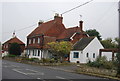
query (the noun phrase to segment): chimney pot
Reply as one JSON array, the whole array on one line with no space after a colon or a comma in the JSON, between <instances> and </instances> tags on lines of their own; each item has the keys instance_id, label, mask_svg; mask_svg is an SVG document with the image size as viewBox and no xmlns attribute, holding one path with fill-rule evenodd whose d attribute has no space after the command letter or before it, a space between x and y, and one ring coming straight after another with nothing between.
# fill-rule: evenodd
<instances>
[{"instance_id":1,"label":"chimney pot","mask_svg":"<svg viewBox=\"0 0 120 81\"><path fill-rule=\"evenodd\" d=\"M62 18L63 20L62 14L60 17L58 13L55 13L54 20L58 22L58 23L62 23Z\"/></svg>"},{"instance_id":2,"label":"chimney pot","mask_svg":"<svg viewBox=\"0 0 120 81\"><path fill-rule=\"evenodd\" d=\"M39 26L44 22L41 20L39 20L38 25Z\"/></svg>"}]
</instances>

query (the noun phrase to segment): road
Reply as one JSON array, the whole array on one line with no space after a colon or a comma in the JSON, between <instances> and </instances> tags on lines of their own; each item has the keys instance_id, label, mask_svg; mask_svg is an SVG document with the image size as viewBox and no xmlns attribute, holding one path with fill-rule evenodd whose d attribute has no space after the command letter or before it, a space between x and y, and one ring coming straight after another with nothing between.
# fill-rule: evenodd
<instances>
[{"instance_id":1,"label":"road","mask_svg":"<svg viewBox=\"0 0 120 81\"><path fill-rule=\"evenodd\" d=\"M2 63L2 79L42 79L40 80L47 79L64 79L68 80L73 79L100 79L102 78L91 76L85 75L73 73L63 71L50 68L48 68L45 66L37 66L26 64L18 63L5 60L3 60Z\"/></svg>"}]
</instances>

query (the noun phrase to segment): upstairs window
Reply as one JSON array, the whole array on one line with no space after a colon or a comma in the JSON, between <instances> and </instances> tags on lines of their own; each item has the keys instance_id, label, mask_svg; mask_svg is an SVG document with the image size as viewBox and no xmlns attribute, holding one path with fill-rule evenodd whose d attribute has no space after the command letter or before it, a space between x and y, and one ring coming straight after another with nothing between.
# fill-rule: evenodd
<instances>
[{"instance_id":1,"label":"upstairs window","mask_svg":"<svg viewBox=\"0 0 120 81\"><path fill-rule=\"evenodd\" d=\"M5 43L4 48L8 48L8 45L6 44Z\"/></svg>"},{"instance_id":2,"label":"upstairs window","mask_svg":"<svg viewBox=\"0 0 120 81\"><path fill-rule=\"evenodd\" d=\"M4 45L4 48L6 48L6 45Z\"/></svg>"},{"instance_id":3,"label":"upstairs window","mask_svg":"<svg viewBox=\"0 0 120 81\"><path fill-rule=\"evenodd\" d=\"M73 54L73 58L79 58L79 52L74 52Z\"/></svg>"},{"instance_id":4,"label":"upstairs window","mask_svg":"<svg viewBox=\"0 0 120 81\"><path fill-rule=\"evenodd\" d=\"M31 39L29 39L29 44L31 44Z\"/></svg>"},{"instance_id":5,"label":"upstairs window","mask_svg":"<svg viewBox=\"0 0 120 81\"><path fill-rule=\"evenodd\" d=\"M35 42L35 37L33 40L33 45Z\"/></svg>"},{"instance_id":6,"label":"upstairs window","mask_svg":"<svg viewBox=\"0 0 120 81\"><path fill-rule=\"evenodd\" d=\"M38 44L40 44L40 38L38 38Z\"/></svg>"}]
</instances>

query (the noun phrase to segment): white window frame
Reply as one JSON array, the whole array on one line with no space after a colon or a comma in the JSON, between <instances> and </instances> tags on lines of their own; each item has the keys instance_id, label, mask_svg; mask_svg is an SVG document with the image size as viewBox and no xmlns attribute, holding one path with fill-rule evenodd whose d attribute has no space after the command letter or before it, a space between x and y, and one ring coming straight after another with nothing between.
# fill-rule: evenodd
<instances>
[{"instance_id":1,"label":"white window frame","mask_svg":"<svg viewBox=\"0 0 120 81\"><path fill-rule=\"evenodd\" d=\"M40 44L40 38L38 38L38 44Z\"/></svg>"},{"instance_id":2,"label":"white window frame","mask_svg":"<svg viewBox=\"0 0 120 81\"><path fill-rule=\"evenodd\" d=\"M33 44L35 44L35 38L33 38Z\"/></svg>"},{"instance_id":3,"label":"white window frame","mask_svg":"<svg viewBox=\"0 0 120 81\"><path fill-rule=\"evenodd\" d=\"M31 44L31 39L29 39L29 44Z\"/></svg>"}]
</instances>

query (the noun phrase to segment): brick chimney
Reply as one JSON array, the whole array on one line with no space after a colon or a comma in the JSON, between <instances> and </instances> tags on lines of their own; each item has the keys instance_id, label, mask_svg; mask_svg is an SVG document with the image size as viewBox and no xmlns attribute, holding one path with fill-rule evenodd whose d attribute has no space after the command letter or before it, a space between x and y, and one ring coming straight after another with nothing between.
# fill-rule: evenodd
<instances>
[{"instance_id":1,"label":"brick chimney","mask_svg":"<svg viewBox=\"0 0 120 81\"><path fill-rule=\"evenodd\" d=\"M83 21L81 21L83 20L79 21L79 25L81 33L83 30Z\"/></svg>"},{"instance_id":2,"label":"brick chimney","mask_svg":"<svg viewBox=\"0 0 120 81\"><path fill-rule=\"evenodd\" d=\"M62 23L63 17L61 15L60 17L58 13L55 13L54 20L58 23Z\"/></svg>"}]
</instances>

